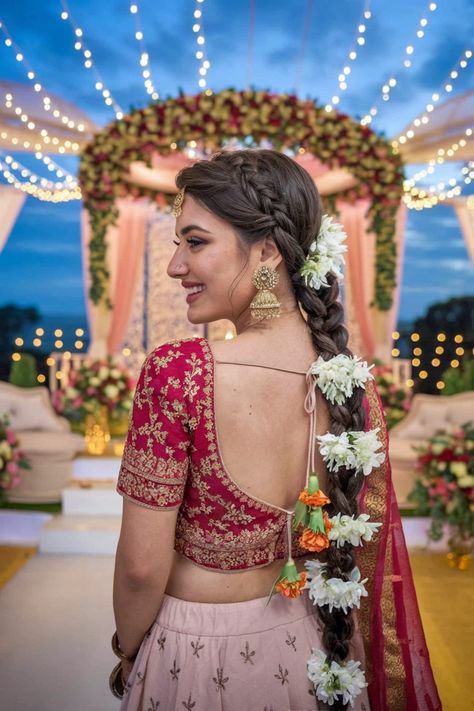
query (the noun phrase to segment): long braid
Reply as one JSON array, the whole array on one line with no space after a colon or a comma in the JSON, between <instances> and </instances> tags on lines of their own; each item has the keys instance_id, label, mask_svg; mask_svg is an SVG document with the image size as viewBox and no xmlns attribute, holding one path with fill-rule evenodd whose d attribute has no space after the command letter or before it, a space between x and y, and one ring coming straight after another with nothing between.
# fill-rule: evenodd
<instances>
[{"instance_id":1,"label":"long braid","mask_svg":"<svg viewBox=\"0 0 474 711\"><path fill-rule=\"evenodd\" d=\"M299 272L311 245L319 231L322 210L319 197L310 176L286 157L273 151L259 150L255 151L238 151L218 154L210 161L201 161L196 166L185 169L178 175L177 184L206 205L209 209L234 227L245 242L252 244L270 234L282 255L296 298L306 315L315 351L326 361L339 354L352 355L347 346L348 334L344 324L343 308L338 299L339 291L337 280L334 274L327 275L329 286L318 291L306 286ZM339 609L329 610L329 606L318 606L318 613L323 625L323 644L330 659L341 663L348 658L350 640L353 633L352 615ZM358 516L357 498L362 486L363 477L348 468L330 474L328 494L331 502L328 506L329 516L338 513ZM342 405L327 403L330 417L330 432L338 436L344 432L364 429L363 388L356 388L351 397ZM353 546L347 543L340 547L332 545L326 551L327 576L348 580L355 563ZM336 711L346 708L339 700L331 707Z\"/></svg>"},{"instance_id":2,"label":"long braid","mask_svg":"<svg viewBox=\"0 0 474 711\"><path fill-rule=\"evenodd\" d=\"M299 271L305 257L305 252L294 236L295 226L272 189L265 185L259 185L259 178L254 166L247 167L244 162L240 167L242 187L253 200L258 199L263 212L274 220L273 237L283 256L292 282L296 298L305 311L315 349L325 361L339 354L353 355L347 346L348 333L343 323L344 315L342 305L338 299L339 289L337 278L332 274L328 275L329 287L323 287L317 292L312 288L305 285ZM352 612L345 613L339 609L334 609L330 612L328 606L318 606L319 617L323 623L323 642L331 660L342 662L348 657L350 640L353 633ZM363 484L363 477L348 469L340 469L329 477L328 495L331 501L328 511L330 516L338 513L358 516L357 497ZM364 429L363 388L357 388L350 399L343 405L328 403L332 434L339 435L346 431ZM342 547L330 546L326 553L327 578L337 577L347 580L356 563L352 545L347 543ZM287 255L292 255L291 261Z\"/></svg>"},{"instance_id":3,"label":"long braid","mask_svg":"<svg viewBox=\"0 0 474 711\"><path fill-rule=\"evenodd\" d=\"M336 277L330 273L328 280L330 287L320 289L318 293L314 289L307 287L297 276L294 281L296 295L308 315L308 319L315 347L325 361L340 353L352 355L347 346L347 332L343 324L343 309L338 300L338 286ZM329 613L329 606L319 606L318 611L320 618L324 624L323 635L323 643L331 659L340 663L348 657L350 640L353 633L352 613L345 613L338 608ZM328 495L332 503L328 506L330 516L339 513L357 516L359 512L357 498L363 484L363 476L349 469L341 469L330 474ZM339 435L345 431L363 430L365 421L364 410L362 404L363 388L356 388L351 397L342 405L328 403L331 425L330 430L332 434ZM326 554L327 578L335 577L349 579L349 575L356 563L352 544L346 543L343 547L330 546ZM345 708L341 703L338 708Z\"/></svg>"}]
</instances>

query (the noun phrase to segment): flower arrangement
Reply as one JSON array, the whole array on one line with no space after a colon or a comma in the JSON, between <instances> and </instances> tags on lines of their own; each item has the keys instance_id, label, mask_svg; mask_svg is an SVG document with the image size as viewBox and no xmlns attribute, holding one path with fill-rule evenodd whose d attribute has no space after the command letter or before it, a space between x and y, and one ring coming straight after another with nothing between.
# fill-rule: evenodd
<instances>
[{"instance_id":1,"label":"flower arrangement","mask_svg":"<svg viewBox=\"0 0 474 711\"><path fill-rule=\"evenodd\" d=\"M79 178L86 208L90 215L92 235L90 246L91 299L95 303L103 302L110 307L107 294L108 278L105 235L108 227L114 224L119 212L114 201L123 195L146 196L163 204L163 196L151 190L127 184L123 177L132 161L141 160L150 164L153 153L167 155L176 150L182 150L193 140L203 152L211 154L228 142L238 140L248 147L259 146L265 140L277 150L286 150L296 153L311 153L327 166L344 168L357 178L357 185L341 194L341 198L351 201L361 198L370 198L369 229L377 234L374 303L381 311L390 309L396 277L395 215L402 196L403 166L400 155L394 153L391 143L368 127L346 115L292 95L278 95L265 91L227 89L217 93L206 92L195 96L182 95L154 103L113 122L95 135L82 154Z\"/></svg>"},{"instance_id":2,"label":"flower arrangement","mask_svg":"<svg viewBox=\"0 0 474 711\"><path fill-rule=\"evenodd\" d=\"M392 369L388 366L377 361L372 370L385 413L387 421L387 425L389 429L402 420L406 415L410 409L411 405L412 394L410 390L396 383Z\"/></svg>"},{"instance_id":3,"label":"flower arrangement","mask_svg":"<svg viewBox=\"0 0 474 711\"><path fill-rule=\"evenodd\" d=\"M87 415L97 415L101 408L105 408L109 417L113 419L127 418L132 404L133 396L134 382L129 373L109 356L106 360L98 360L84 361L78 370L70 370L68 381L65 388L55 391L52 397L54 406L57 412L74 423L82 423Z\"/></svg>"},{"instance_id":4,"label":"flower arrangement","mask_svg":"<svg viewBox=\"0 0 474 711\"><path fill-rule=\"evenodd\" d=\"M450 432L440 433L430 438L424 446L418 448L419 454L417 464L419 475L409 499L417 504L418 513L431 516L431 526L428 533L432 540L438 540L442 537L445 524L468 537L474 536L474 423L469 423Z\"/></svg>"},{"instance_id":5,"label":"flower arrangement","mask_svg":"<svg viewBox=\"0 0 474 711\"><path fill-rule=\"evenodd\" d=\"M20 469L30 469L31 467L25 454L19 447L19 442L14 432L9 425L9 420L8 416L3 416L0 420L0 503L3 503L6 496L6 491L13 488L19 484L20 480Z\"/></svg>"}]
</instances>

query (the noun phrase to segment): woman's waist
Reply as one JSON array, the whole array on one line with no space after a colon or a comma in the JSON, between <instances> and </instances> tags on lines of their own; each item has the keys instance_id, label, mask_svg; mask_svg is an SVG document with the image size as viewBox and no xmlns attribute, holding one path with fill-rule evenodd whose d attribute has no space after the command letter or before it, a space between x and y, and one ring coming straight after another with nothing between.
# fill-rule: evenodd
<instances>
[{"instance_id":1,"label":"woman's waist","mask_svg":"<svg viewBox=\"0 0 474 711\"><path fill-rule=\"evenodd\" d=\"M171 572L166 589L166 594L190 602L213 603L235 603L258 599L268 595L276 579L280 574L285 561L281 559L273 560L272 562L244 569L234 570L215 569L197 564L185 556L176 552ZM294 559L298 570L304 570L304 563L308 556ZM308 557L314 558L314 553Z\"/></svg>"}]
</instances>

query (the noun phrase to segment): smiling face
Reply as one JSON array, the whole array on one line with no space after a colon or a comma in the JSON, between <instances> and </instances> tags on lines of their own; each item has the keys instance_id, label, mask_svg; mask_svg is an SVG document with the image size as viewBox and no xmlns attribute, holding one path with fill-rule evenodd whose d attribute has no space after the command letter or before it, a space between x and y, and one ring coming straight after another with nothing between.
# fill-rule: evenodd
<instances>
[{"instance_id":1,"label":"smiling face","mask_svg":"<svg viewBox=\"0 0 474 711\"><path fill-rule=\"evenodd\" d=\"M181 214L176 221L177 248L168 266L167 272L170 277L181 280L183 287L183 296L188 304L188 318L191 323L196 324L210 322L222 319L229 319L235 324L245 318L248 313L250 303L255 294L255 289L252 285L251 278L256 267L261 263L262 244L255 244L248 248L243 245L230 225L212 213L189 195L185 195Z\"/></svg>"}]
</instances>

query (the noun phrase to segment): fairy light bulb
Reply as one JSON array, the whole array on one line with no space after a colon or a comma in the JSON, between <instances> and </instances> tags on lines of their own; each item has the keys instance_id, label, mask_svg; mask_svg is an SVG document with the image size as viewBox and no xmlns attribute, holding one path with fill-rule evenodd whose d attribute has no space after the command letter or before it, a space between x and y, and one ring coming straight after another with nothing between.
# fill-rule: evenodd
<instances>
[{"instance_id":1,"label":"fairy light bulb","mask_svg":"<svg viewBox=\"0 0 474 711\"><path fill-rule=\"evenodd\" d=\"M394 71L391 75L392 82L395 81L395 83L390 83L390 81L384 82L381 88L379 97L368 112L361 118L361 125L369 125L378 114L379 110L378 103L381 100L386 103L390 101L391 97L391 91L396 85L397 79ZM406 45L402 65L403 69L410 69L412 66L412 58L415 52L415 44L423 39L427 35L424 29L428 22L425 17L421 17L419 21L417 30L415 32L415 37L414 42ZM437 9L436 3L432 3L429 8L432 13ZM397 141L403 143L400 136Z\"/></svg>"},{"instance_id":2,"label":"fairy light bulb","mask_svg":"<svg viewBox=\"0 0 474 711\"><path fill-rule=\"evenodd\" d=\"M92 70L98 80L102 82L100 75L93 59L93 54L89 47L86 46L83 29L77 24L66 4L66 0L61 0L63 7L63 11L61 14L61 19L65 20L70 25L74 35L77 39L74 44L74 49L83 54L83 66L88 70ZM117 101L112 96L109 100L105 98L104 103L108 106L113 106L114 112L117 119L123 118L123 112ZM66 17L62 17L64 13Z\"/></svg>"},{"instance_id":3,"label":"fairy light bulb","mask_svg":"<svg viewBox=\"0 0 474 711\"><path fill-rule=\"evenodd\" d=\"M364 35L367 29L367 24L371 17L371 13L367 6L370 3L366 2L366 7L358 23L356 36L348 53L345 65L339 74L338 78L339 88L339 92L334 94L331 99L325 107L326 111L331 111L334 105L338 105L340 103L341 93L347 90L349 84L348 82L348 78L351 72L350 62L354 62L357 58L358 54L355 50L356 45L360 47L364 46L366 41Z\"/></svg>"},{"instance_id":4,"label":"fairy light bulb","mask_svg":"<svg viewBox=\"0 0 474 711\"><path fill-rule=\"evenodd\" d=\"M207 60L205 46L206 42L203 24L203 8L204 0L196 0L193 15L194 23L193 21L192 30L196 37L196 44L198 45L198 49L195 54L196 58L199 62L198 69L198 87L203 90L207 87L207 73L210 67L210 62Z\"/></svg>"}]
</instances>

